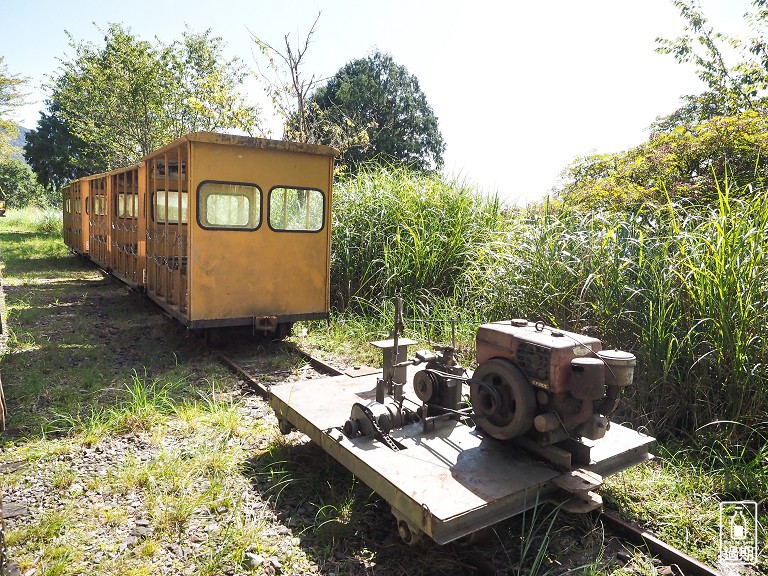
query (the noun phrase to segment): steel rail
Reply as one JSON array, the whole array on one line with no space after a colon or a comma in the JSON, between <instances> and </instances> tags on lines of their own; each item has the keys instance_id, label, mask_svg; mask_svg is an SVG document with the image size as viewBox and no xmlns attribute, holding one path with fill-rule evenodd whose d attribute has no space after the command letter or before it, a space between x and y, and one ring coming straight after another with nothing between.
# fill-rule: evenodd
<instances>
[{"instance_id":1,"label":"steel rail","mask_svg":"<svg viewBox=\"0 0 768 576\"><path fill-rule=\"evenodd\" d=\"M235 373L243 377L250 387L263 398L268 400L270 396L270 386L263 383L246 369L241 366L224 352L220 350L215 350L214 354L222 363ZM322 360L315 357L298 347L296 348L300 355L306 359L315 370L333 376L343 375L345 373Z\"/></svg>"},{"instance_id":2,"label":"steel rail","mask_svg":"<svg viewBox=\"0 0 768 576\"><path fill-rule=\"evenodd\" d=\"M344 374L344 372L338 369L322 360L311 355L300 348L296 347L300 354L307 359L311 366L320 372L324 372L331 376L339 376Z\"/></svg>"},{"instance_id":3,"label":"steel rail","mask_svg":"<svg viewBox=\"0 0 768 576\"><path fill-rule=\"evenodd\" d=\"M647 530L623 520L613 512L603 510L599 515L611 528L635 544L646 547L654 555L671 566L676 565L685 576L722 576L721 572L700 562L694 558L664 542Z\"/></svg>"},{"instance_id":4,"label":"steel rail","mask_svg":"<svg viewBox=\"0 0 768 576\"><path fill-rule=\"evenodd\" d=\"M219 351L215 351L216 358L231 370L242 377L249 384L249 388L255 392L264 399L268 400L270 396L269 386L265 385L251 374L244 368L238 364L223 352Z\"/></svg>"}]
</instances>

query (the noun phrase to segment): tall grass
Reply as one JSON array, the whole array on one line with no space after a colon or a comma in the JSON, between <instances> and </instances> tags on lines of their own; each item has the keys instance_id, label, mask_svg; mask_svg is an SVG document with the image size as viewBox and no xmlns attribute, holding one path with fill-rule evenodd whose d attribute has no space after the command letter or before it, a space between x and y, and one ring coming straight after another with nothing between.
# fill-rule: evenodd
<instances>
[{"instance_id":1,"label":"tall grass","mask_svg":"<svg viewBox=\"0 0 768 576\"><path fill-rule=\"evenodd\" d=\"M335 202L334 211L332 274L334 301L340 307L367 308L368 302L400 293L417 307L436 298L461 299L465 297L463 277L479 246L491 240L504 219L499 198L479 195L473 188L458 180L447 181L435 175L421 176L401 168L368 170L344 182Z\"/></svg>"},{"instance_id":2,"label":"tall grass","mask_svg":"<svg viewBox=\"0 0 768 576\"><path fill-rule=\"evenodd\" d=\"M40 233L51 234L61 234L63 225L62 220L61 210L56 208L42 208L30 205L24 208L9 209L4 217L0 221L0 229L7 227L8 228L29 230Z\"/></svg>"},{"instance_id":3,"label":"tall grass","mask_svg":"<svg viewBox=\"0 0 768 576\"><path fill-rule=\"evenodd\" d=\"M426 337L445 340L450 334L450 319L458 319L461 339L470 340L476 323L521 316L602 338L605 345L632 351L638 357L637 382L628 416L657 433L667 430L692 430L713 420L728 419L755 425L768 418L768 196L765 192L735 195L731 182L721 183L714 204L672 203L642 206L633 210L596 212L548 202L530 209L507 209L495 197L482 195L465 183L396 170L366 172L337 186L332 261L333 301L341 316L391 317L386 299L399 294L405 299L407 315L416 318L412 328Z\"/></svg>"}]
</instances>

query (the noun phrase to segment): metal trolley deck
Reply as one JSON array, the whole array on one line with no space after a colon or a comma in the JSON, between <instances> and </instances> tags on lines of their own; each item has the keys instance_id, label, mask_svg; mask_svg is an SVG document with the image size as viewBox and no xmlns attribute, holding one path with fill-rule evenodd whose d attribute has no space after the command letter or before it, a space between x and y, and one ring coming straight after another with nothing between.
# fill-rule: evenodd
<instances>
[{"instance_id":1,"label":"metal trolley deck","mask_svg":"<svg viewBox=\"0 0 768 576\"><path fill-rule=\"evenodd\" d=\"M400 535L408 542L415 542L423 533L441 545L464 537L535 506L547 498L566 499L574 478L573 472L543 461L514 443L499 441L475 427L455 420L446 420L429 432L424 432L421 423L417 422L392 430L390 434L400 450L394 451L382 441L367 436L348 438L341 430L353 404L371 402L375 398L378 374L357 376L352 374L274 386L269 389L270 402L279 419L289 423L304 433L387 501L397 519ZM590 443L590 462L578 469L603 477L650 459L649 448L654 439L613 422L604 438ZM404 395L414 397L412 385L406 383ZM416 369L409 369L408 382L413 382Z\"/></svg>"}]
</instances>

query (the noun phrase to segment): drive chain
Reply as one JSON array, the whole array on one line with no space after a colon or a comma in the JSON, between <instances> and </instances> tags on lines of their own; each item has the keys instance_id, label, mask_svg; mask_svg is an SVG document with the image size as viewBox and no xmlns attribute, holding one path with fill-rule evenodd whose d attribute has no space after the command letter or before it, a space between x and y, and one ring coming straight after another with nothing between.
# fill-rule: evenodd
<instances>
[{"instance_id":1,"label":"drive chain","mask_svg":"<svg viewBox=\"0 0 768 576\"><path fill-rule=\"evenodd\" d=\"M376 433L376 437L387 445L392 451L398 452L399 448L390 434L384 432L379 425L372 411L366 406L362 404L358 404L370 422Z\"/></svg>"}]
</instances>

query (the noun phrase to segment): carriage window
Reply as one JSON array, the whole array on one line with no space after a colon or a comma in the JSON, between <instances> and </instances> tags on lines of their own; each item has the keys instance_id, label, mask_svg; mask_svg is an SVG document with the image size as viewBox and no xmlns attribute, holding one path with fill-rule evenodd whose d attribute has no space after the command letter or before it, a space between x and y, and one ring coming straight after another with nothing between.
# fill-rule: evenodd
<instances>
[{"instance_id":1,"label":"carriage window","mask_svg":"<svg viewBox=\"0 0 768 576\"><path fill-rule=\"evenodd\" d=\"M78 214L82 213L81 212L81 200L79 197L75 199L75 212Z\"/></svg>"},{"instance_id":2,"label":"carriage window","mask_svg":"<svg viewBox=\"0 0 768 576\"><path fill-rule=\"evenodd\" d=\"M97 215L102 215L102 216L107 214L107 205L106 196L102 195L96 195L94 199L94 214Z\"/></svg>"},{"instance_id":3,"label":"carriage window","mask_svg":"<svg viewBox=\"0 0 768 576\"><path fill-rule=\"evenodd\" d=\"M65 208L66 213L71 213L71 199L66 197Z\"/></svg>"},{"instance_id":4,"label":"carriage window","mask_svg":"<svg viewBox=\"0 0 768 576\"><path fill-rule=\"evenodd\" d=\"M161 190L154 193L155 199L154 205L155 211L155 221L160 222L179 223L179 193L176 191L165 191ZM187 192L181 192L181 223L187 223L188 207L188 196ZM166 215L166 202L167 204L167 218Z\"/></svg>"},{"instance_id":5,"label":"carriage window","mask_svg":"<svg viewBox=\"0 0 768 576\"><path fill-rule=\"evenodd\" d=\"M124 194L120 193L117 198L117 215L121 218L134 218L138 216L138 196L134 194Z\"/></svg>"},{"instance_id":6,"label":"carriage window","mask_svg":"<svg viewBox=\"0 0 768 576\"><path fill-rule=\"evenodd\" d=\"M257 186L249 184L214 182L209 181L201 184L198 188L198 220L201 227L206 228L214 228L255 230L261 224L261 191Z\"/></svg>"},{"instance_id":7,"label":"carriage window","mask_svg":"<svg viewBox=\"0 0 768 576\"><path fill-rule=\"evenodd\" d=\"M324 218L324 195L322 191L314 189L291 188L285 187L272 188L269 197L269 224L272 229L279 231L318 231L322 229Z\"/></svg>"}]
</instances>

